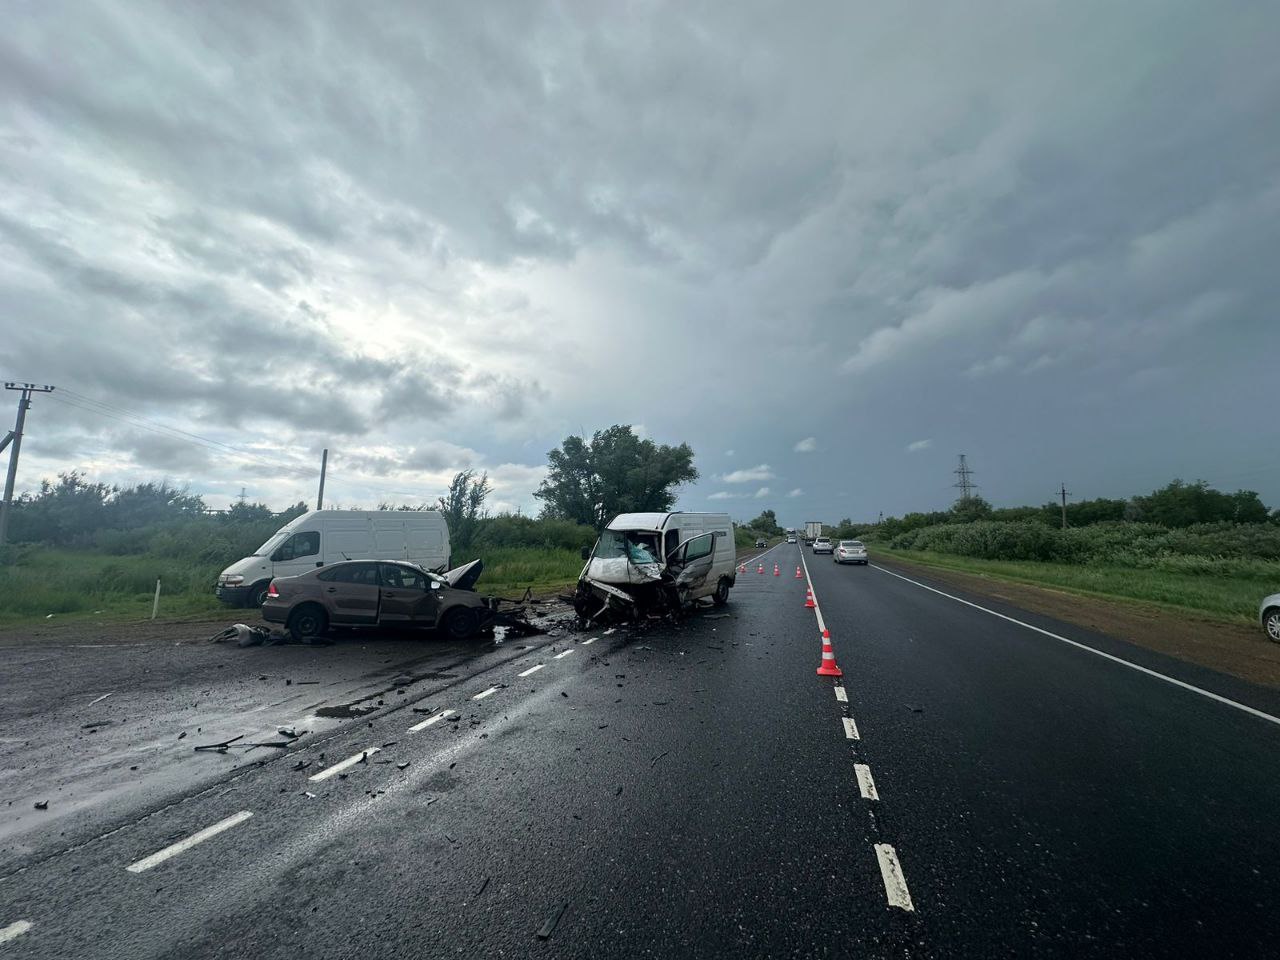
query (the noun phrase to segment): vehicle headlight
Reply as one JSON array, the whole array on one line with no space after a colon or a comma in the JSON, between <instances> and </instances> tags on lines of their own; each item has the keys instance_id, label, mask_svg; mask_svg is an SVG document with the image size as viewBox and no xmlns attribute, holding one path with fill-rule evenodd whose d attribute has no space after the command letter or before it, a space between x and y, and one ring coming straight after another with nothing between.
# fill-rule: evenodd
<instances>
[{"instance_id":1,"label":"vehicle headlight","mask_svg":"<svg viewBox=\"0 0 1280 960\"><path fill-rule=\"evenodd\" d=\"M226 575L223 579L223 584L227 586L232 586L241 585L244 581L243 575Z\"/></svg>"}]
</instances>

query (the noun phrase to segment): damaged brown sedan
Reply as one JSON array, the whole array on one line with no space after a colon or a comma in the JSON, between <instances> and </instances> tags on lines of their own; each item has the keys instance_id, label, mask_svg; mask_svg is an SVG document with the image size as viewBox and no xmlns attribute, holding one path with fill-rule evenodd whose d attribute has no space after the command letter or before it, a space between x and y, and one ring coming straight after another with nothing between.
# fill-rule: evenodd
<instances>
[{"instance_id":1,"label":"damaged brown sedan","mask_svg":"<svg viewBox=\"0 0 1280 960\"><path fill-rule=\"evenodd\" d=\"M331 564L300 575L273 580L261 610L264 620L284 624L295 642L309 642L325 634L330 627L404 627L436 629L452 639L464 639L495 623L499 616L497 598L483 596L471 590L483 567L479 559L439 576L409 562L355 560Z\"/></svg>"}]
</instances>

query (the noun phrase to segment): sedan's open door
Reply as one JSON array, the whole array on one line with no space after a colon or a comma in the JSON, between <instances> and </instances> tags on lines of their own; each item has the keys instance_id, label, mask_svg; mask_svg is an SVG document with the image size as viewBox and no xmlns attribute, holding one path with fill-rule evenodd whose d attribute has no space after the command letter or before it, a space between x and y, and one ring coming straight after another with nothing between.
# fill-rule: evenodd
<instances>
[{"instance_id":1,"label":"sedan's open door","mask_svg":"<svg viewBox=\"0 0 1280 960\"><path fill-rule=\"evenodd\" d=\"M705 582L713 566L715 532L708 532L684 541L667 555L667 571L674 580L678 589L695 589Z\"/></svg>"}]
</instances>

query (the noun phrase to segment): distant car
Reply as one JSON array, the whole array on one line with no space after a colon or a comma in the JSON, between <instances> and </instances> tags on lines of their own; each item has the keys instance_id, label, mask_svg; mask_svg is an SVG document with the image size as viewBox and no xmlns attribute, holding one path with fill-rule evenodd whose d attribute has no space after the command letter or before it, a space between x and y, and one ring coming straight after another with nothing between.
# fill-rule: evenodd
<instances>
[{"instance_id":1,"label":"distant car","mask_svg":"<svg viewBox=\"0 0 1280 960\"><path fill-rule=\"evenodd\" d=\"M755 543L755 548L763 548L767 547L767 540L763 539L757 539Z\"/></svg>"},{"instance_id":2,"label":"distant car","mask_svg":"<svg viewBox=\"0 0 1280 960\"><path fill-rule=\"evenodd\" d=\"M497 600L479 595L471 589L481 573L482 563L477 560L439 576L411 563L355 560L330 564L296 576L272 579L262 609L263 618L269 622L285 624L291 636L299 642L309 642L323 636L331 626L387 626L435 628L452 639L465 639L492 623L497 610Z\"/></svg>"},{"instance_id":3,"label":"distant car","mask_svg":"<svg viewBox=\"0 0 1280 960\"><path fill-rule=\"evenodd\" d=\"M833 561L840 564L847 563L860 564L864 565L868 564L868 557L866 549L862 542L854 540L844 540L839 543L834 552Z\"/></svg>"},{"instance_id":4,"label":"distant car","mask_svg":"<svg viewBox=\"0 0 1280 960\"><path fill-rule=\"evenodd\" d=\"M1260 621L1269 638L1275 642L1280 642L1280 593L1267 596L1260 604Z\"/></svg>"},{"instance_id":5,"label":"distant car","mask_svg":"<svg viewBox=\"0 0 1280 960\"><path fill-rule=\"evenodd\" d=\"M812 551L815 555L821 553L833 553L834 548L830 538L824 536L820 536L813 539Z\"/></svg>"},{"instance_id":6,"label":"distant car","mask_svg":"<svg viewBox=\"0 0 1280 960\"><path fill-rule=\"evenodd\" d=\"M786 542L789 544L794 544L798 541L795 536L788 536Z\"/></svg>"}]
</instances>

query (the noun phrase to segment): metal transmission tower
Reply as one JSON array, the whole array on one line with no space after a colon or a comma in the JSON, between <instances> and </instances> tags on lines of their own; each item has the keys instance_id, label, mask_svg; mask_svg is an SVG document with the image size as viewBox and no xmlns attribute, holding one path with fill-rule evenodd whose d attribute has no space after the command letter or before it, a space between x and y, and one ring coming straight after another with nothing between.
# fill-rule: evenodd
<instances>
[{"instance_id":1,"label":"metal transmission tower","mask_svg":"<svg viewBox=\"0 0 1280 960\"><path fill-rule=\"evenodd\" d=\"M967 466L965 454L959 454L959 461L958 468L953 472L959 477L958 482L953 485L960 490L960 501L968 501L973 496L973 492L977 489L977 485L972 481L973 471Z\"/></svg>"},{"instance_id":2,"label":"metal transmission tower","mask_svg":"<svg viewBox=\"0 0 1280 960\"><path fill-rule=\"evenodd\" d=\"M0 451L12 444L2 503L0 501L0 547L6 542L8 525L26 413L30 406L32 393L51 393L55 389L53 386L28 383L4 382L5 390L20 391L20 396L15 426L0 443Z\"/></svg>"}]
</instances>

